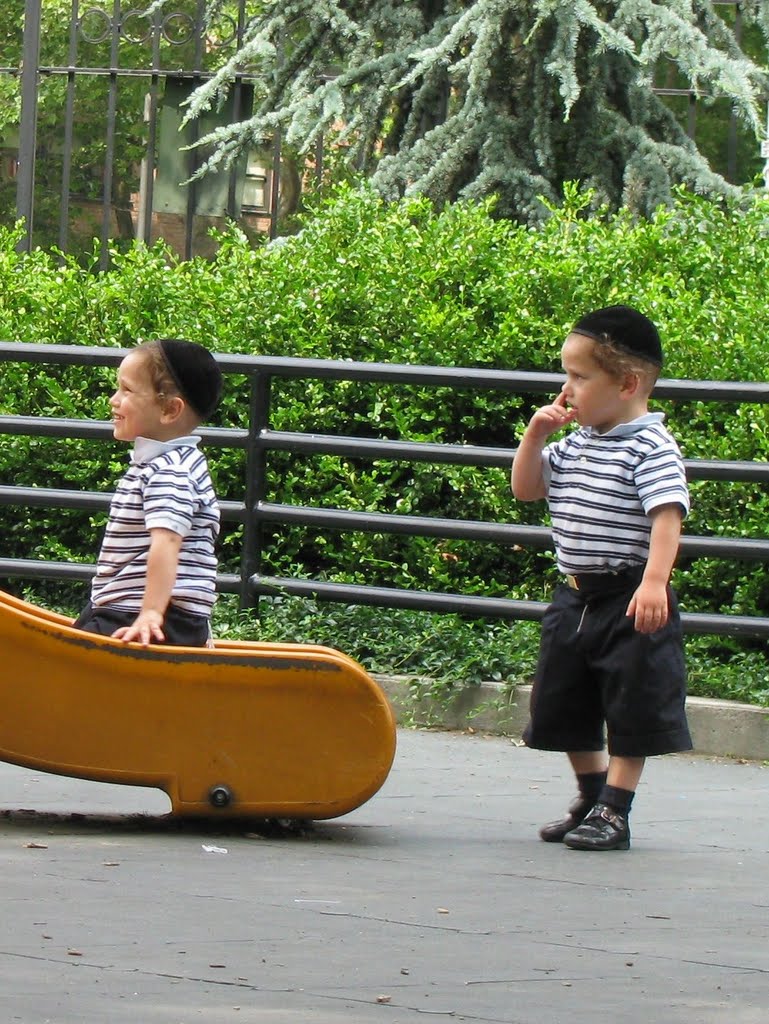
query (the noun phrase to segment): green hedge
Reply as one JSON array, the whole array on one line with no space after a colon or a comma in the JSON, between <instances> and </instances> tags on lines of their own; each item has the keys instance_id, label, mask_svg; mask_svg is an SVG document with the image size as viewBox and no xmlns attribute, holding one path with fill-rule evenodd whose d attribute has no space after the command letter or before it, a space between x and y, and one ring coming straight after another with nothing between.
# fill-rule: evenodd
<instances>
[{"instance_id":1,"label":"green hedge","mask_svg":"<svg viewBox=\"0 0 769 1024\"><path fill-rule=\"evenodd\" d=\"M647 221L620 214L586 215L590 197L571 185L545 226L533 231L494 217L492 204L457 204L436 212L423 197L386 205L369 190L343 187L307 216L299 234L256 249L235 229L220 236L216 259L178 262L162 244L115 253L110 272L89 269L56 254L16 252L17 233L0 231L0 336L12 340L125 346L166 334L187 336L219 351L444 365L559 370L560 345L574 318L591 308L620 301L638 305L659 323L666 350L665 377L763 381L766 371L764 326L769 296L769 197L755 190L729 206L681 192L675 204ZM554 579L551 555L487 544L291 529L275 531L267 551L269 573L541 599ZM328 382L284 382L274 403L274 426L283 429L514 447L537 397ZM277 453L271 462L270 500L494 521L541 523L544 508L513 502L504 470L423 466ZM5 437L0 444L0 480L4 483L63 485L109 490L123 469L127 452L120 446ZM688 402L664 407L686 457L765 460L769 457L767 407ZM111 371L3 366L2 413L108 417ZM769 587L764 566L701 559L681 562L675 577L684 608L766 615L769 608ZM3 549L6 556L94 559L101 519L74 512L6 509ZM694 483L689 533L762 536L769 511L766 493L750 484ZM211 460L221 498L241 499L243 488L242 454L216 450ZM231 379L216 423L245 425L248 405L244 381ZM698 657L714 656L724 663L746 656L764 658L758 644L727 645L698 640ZM223 537L222 564L235 570L239 554L238 530L228 529Z\"/></svg>"}]
</instances>

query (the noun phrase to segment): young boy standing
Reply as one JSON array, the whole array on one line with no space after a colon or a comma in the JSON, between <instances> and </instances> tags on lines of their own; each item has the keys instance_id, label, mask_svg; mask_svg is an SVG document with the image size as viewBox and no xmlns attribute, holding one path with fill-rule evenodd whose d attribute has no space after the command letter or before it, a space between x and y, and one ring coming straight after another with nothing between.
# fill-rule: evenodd
<instances>
[{"instance_id":1,"label":"young boy standing","mask_svg":"<svg viewBox=\"0 0 769 1024\"><path fill-rule=\"evenodd\" d=\"M523 502L547 498L558 567L565 576L543 618L540 653L532 693L530 720L523 737L529 747L567 752L580 792L564 818L541 827L540 838L582 850L629 849L629 811L647 756L692 749L685 713L686 678L679 614L669 580L679 546L682 519L689 511L688 489L679 448L663 424L663 414L648 412L648 400L663 363L660 337L654 323L632 307L617 305L591 312L575 323L561 350L566 380L556 400L534 412L515 456L511 479L514 496ZM547 437L575 420L580 428L547 445ZM608 760L604 750L604 724L608 738Z\"/></svg>"},{"instance_id":2,"label":"young boy standing","mask_svg":"<svg viewBox=\"0 0 769 1024\"><path fill-rule=\"evenodd\" d=\"M219 529L219 509L204 455L197 448L200 438L193 433L214 411L220 399L222 378L214 357L202 346L180 339L163 339L138 346L125 357L119 366L117 388L111 399L114 438L134 443L130 468L119 483L113 498L88 605L74 623L77 628L129 641L206 647L210 636L210 617L215 595L217 561L214 548Z\"/></svg>"}]
</instances>

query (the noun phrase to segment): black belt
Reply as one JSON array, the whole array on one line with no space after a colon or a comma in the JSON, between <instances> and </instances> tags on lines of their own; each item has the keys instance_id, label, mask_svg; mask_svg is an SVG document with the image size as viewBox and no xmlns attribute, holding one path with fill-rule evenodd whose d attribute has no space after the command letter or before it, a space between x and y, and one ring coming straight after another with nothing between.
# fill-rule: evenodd
<instances>
[{"instance_id":1,"label":"black belt","mask_svg":"<svg viewBox=\"0 0 769 1024\"><path fill-rule=\"evenodd\" d=\"M565 579L566 584L572 589L584 593L598 593L625 589L639 584L643 576L644 566L635 566L600 573L566 574Z\"/></svg>"}]
</instances>

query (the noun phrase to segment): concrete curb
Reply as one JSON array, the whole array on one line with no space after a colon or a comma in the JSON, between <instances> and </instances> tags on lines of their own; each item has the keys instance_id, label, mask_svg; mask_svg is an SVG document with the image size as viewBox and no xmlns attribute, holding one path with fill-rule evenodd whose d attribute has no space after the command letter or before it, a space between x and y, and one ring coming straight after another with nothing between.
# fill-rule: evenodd
<instances>
[{"instance_id":1,"label":"concrete curb","mask_svg":"<svg viewBox=\"0 0 769 1024\"><path fill-rule=\"evenodd\" d=\"M528 708L531 685L522 685L511 691L503 685L491 682L458 690L448 701L432 695L429 682L407 677L376 675L376 680L389 697L399 725L414 725L456 730L470 729L520 739L528 717ZM687 712L695 753L750 760L769 761L769 709L747 704L713 699L690 697L687 701Z\"/></svg>"}]
</instances>

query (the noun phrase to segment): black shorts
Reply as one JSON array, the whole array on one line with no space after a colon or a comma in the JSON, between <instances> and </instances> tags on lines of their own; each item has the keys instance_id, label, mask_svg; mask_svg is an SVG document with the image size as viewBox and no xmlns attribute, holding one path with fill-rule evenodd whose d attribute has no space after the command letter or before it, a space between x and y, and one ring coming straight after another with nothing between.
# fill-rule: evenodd
<instances>
[{"instance_id":1,"label":"black shorts","mask_svg":"<svg viewBox=\"0 0 769 1024\"><path fill-rule=\"evenodd\" d=\"M560 585L543 619L540 652L531 699L530 720L522 738L532 748L570 752L598 751L604 748L604 723L611 756L641 757L691 749L692 744L685 713L686 677L679 612L674 592L669 588L669 617L665 626L650 635L636 632L633 619L624 613L639 581L638 577L621 585L587 593Z\"/></svg>"},{"instance_id":2,"label":"black shorts","mask_svg":"<svg viewBox=\"0 0 769 1024\"><path fill-rule=\"evenodd\" d=\"M208 618L190 613L169 605L164 618L162 629L165 636L164 644L176 646L193 646L206 647L210 636L210 622ZM132 625L137 616L137 612L113 607L109 605L96 606L89 602L72 626L88 632L109 636L118 628ZM160 641L152 641L154 645Z\"/></svg>"}]
</instances>

